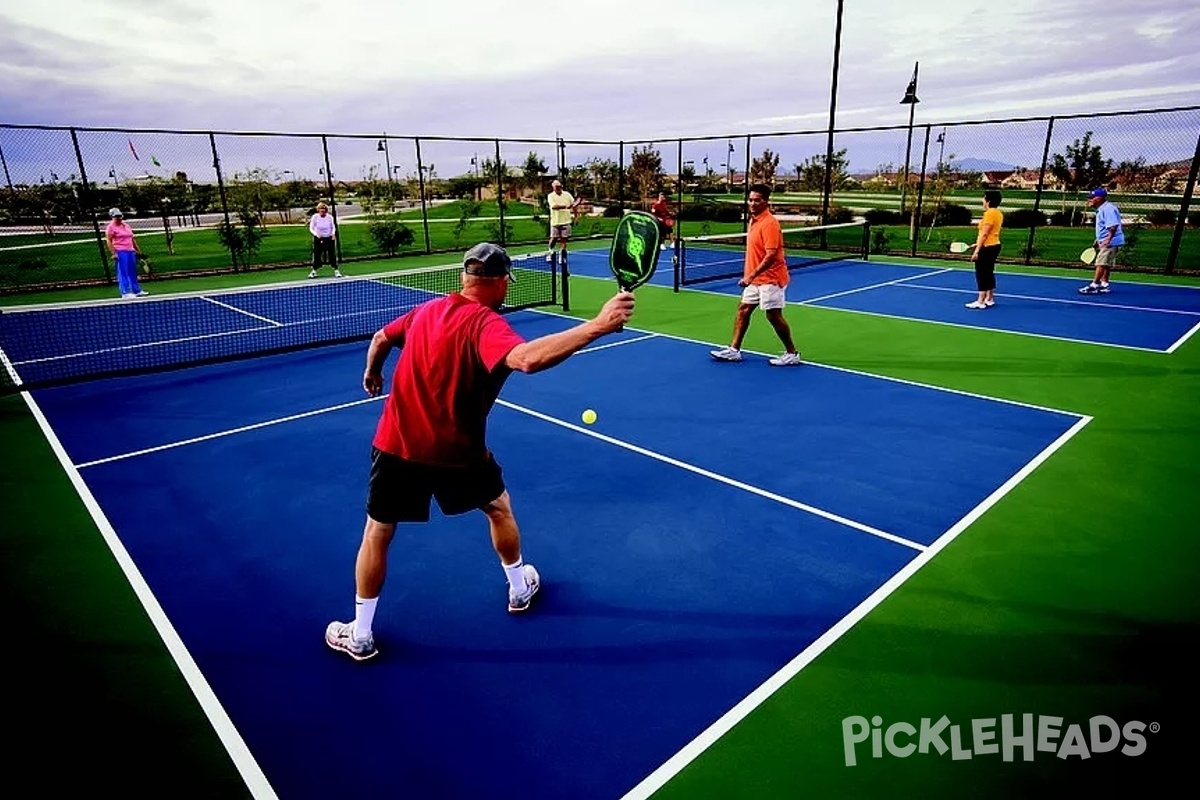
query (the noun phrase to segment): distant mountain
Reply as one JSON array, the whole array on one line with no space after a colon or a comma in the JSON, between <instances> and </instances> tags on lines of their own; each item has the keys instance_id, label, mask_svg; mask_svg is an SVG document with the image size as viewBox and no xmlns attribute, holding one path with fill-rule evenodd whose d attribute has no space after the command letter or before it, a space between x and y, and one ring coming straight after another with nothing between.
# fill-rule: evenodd
<instances>
[{"instance_id":1,"label":"distant mountain","mask_svg":"<svg viewBox=\"0 0 1200 800\"><path fill-rule=\"evenodd\" d=\"M951 164L951 168L958 171L971 172L1000 171L1012 171L1017 169L1017 166L987 159L969 158L955 160Z\"/></svg>"}]
</instances>

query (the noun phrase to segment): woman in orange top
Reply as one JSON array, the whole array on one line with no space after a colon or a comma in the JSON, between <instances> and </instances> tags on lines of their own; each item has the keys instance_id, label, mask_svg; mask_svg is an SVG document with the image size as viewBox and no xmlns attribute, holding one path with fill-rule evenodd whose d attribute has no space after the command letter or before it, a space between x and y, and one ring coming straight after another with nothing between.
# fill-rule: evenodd
<instances>
[{"instance_id":1,"label":"woman in orange top","mask_svg":"<svg viewBox=\"0 0 1200 800\"><path fill-rule=\"evenodd\" d=\"M998 207L1001 203L1001 193L996 190L989 190L984 193L983 204L984 212L979 224L977 240L971 258L975 265L978 296L976 300L965 305L968 309L985 309L994 305L995 275L995 266L1001 247L999 235L1002 227L1003 216Z\"/></svg>"}]
</instances>

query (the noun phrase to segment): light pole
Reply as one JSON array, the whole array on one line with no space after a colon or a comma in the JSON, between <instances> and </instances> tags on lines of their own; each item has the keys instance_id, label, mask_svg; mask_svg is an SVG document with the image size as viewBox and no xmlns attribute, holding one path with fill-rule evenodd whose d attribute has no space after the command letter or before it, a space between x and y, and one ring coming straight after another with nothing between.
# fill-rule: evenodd
<instances>
[{"instance_id":1,"label":"light pole","mask_svg":"<svg viewBox=\"0 0 1200 800\"><path fill-rule=\"evenodd\" d=\"M475 180L474 181L474 192L476 202L481 202L481 187L479 181L479 171L478 156L476 152L472 158L470 163L471 163Z\"/></svg>"},{"instance_id":2,"label":"light pole","mask_svg":"<svg viewBox=\"0 0 1200 800\"><path fill-rule=\"evenodd\" d=\"M736 152L731 140L728 144L728 152L726 165L727 169L727 192L732 192L732 155Z\"/></svg>"},{"instance_id":3,"label":"light pole","mask_svg":"<svg viewBox=\"0 0 1200 800\"><path fill-rule=\"evenodd\" d=\"M903 214L907 206L907 195L909 187L909 178L911 154L911 144L916 104L920 102L916 94L919 62L915 62L913 76L900 103L910 105L910 114L908 126L904 174L904 183L902 189L901 213ZM915 236L910 224L910 240Z\"/></svg>"},{"instance_id":4,"label":"light pole","mask_svg":"<svg viewBox=\"0 0 1200 800\"><path fill-rule=\"evenodd\" d=\"M831 84L831 93L824 182L821 220L821 224L827 224L832 188L832 165L834 153L834 139L836 104L843 14L843 0L838 0Z\"/></svg>"}]
</instances>

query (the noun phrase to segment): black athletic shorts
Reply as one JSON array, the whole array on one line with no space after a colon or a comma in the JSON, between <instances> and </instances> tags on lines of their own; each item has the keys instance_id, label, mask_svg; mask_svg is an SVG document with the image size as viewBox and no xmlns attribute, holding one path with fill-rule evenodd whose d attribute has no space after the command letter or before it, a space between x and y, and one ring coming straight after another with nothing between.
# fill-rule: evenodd
<instances>
[{"instance_id":1,"label":"black athletic shorts","mask_svg":"<svg viewBox=\"0 0 1200 800\"><path fill-rule=\"evenodd\" d=\"M467 467L444 467L410 462L372 447L371 466L367 497L367 513L370 518L380 523L426 522L430 519L431 499L436 499L444 515L456 515L483 508L505 492L501 467L490 454L486 461Z\"/></svg>"}]
</instances>

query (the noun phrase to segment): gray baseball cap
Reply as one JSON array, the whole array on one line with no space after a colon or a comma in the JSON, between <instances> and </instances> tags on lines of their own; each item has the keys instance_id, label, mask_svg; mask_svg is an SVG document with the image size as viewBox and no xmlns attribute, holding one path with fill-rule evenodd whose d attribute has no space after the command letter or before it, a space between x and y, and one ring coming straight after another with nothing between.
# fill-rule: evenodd
<instances>
[{"instance_id":1,"label":"gray baseball cap","mask_svg":"<svg viewBox=\"0 0 1200 800\"><path fill-rule=\"evenodd\" d=\"M124 217L122 211L118 208L110 208L109 213L110 218Z\"/></svg>"},{"instance_id":2,"label":"gray baseball cap","mask_svg":"<svg viewBox=\"0 0 1200 800\"><path fill-rule=\"evenodd\" d=\"M487 242L483 242L474 246L465 253L463 258L464 270L467 274L485 277L495 277L508 276L511 280L515 281L511 266L511 259L505 250L500 246Z\"/></svg>"}]
</instances>

